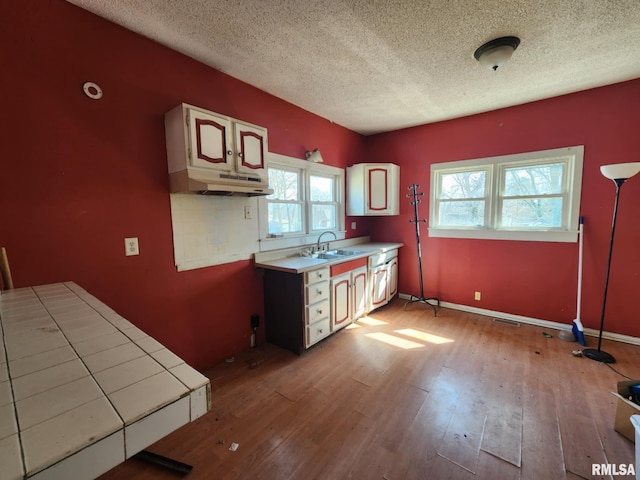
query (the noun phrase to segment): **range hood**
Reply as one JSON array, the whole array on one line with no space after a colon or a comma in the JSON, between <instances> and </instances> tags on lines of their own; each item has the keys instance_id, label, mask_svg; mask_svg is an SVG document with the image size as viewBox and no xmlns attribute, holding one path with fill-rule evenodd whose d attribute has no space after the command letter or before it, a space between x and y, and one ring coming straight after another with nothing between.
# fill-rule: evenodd
<instances>
[{"instance_id":1,"label":"range hood","mask_svg":"<svg viewBox=\"0 0 640 480\"><path fill-rule=\"evenodd\" d=\"M203 172L187 169L178 172L170 173L170 189L172 193L178 193L191 192L205 195L236 196L265 196L273 193L273 189L270 189L259 176L253 176L249 174L220 172Z\"/></svg>"}]
</instances>

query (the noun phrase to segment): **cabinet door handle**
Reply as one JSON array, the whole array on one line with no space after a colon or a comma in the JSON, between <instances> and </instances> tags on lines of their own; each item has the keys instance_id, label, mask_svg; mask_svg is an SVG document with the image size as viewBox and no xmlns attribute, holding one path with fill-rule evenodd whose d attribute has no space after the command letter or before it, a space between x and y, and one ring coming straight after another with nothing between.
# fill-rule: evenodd
<instances>
[{"instance_id":1,"label":"cabinet door handle","mask_svg":"<svg viewBox=\"0 0 640 480\"><path fill-rule=\"evenodd\" d=\"M323 333L323 329L318 329L318 333L321 333L319 334Z\"/></svg>"},{"instance_id":2,"label":"cabinet door handle","mask_svg":"<svg viewBox=\"0 0 640 480\"><path fill-rule=\"evenodd\" d=\"M233 151L232 150L228 150L227 153L228 157L229 156L233 155Z\"/></svg>"},{"instance_id":3,"label":"cabinet door handle","mask_svg":"<svg viewBox=\"0 0 640 480\"><path fill-rule=\"evenodd\" d=\"M239 152L238 155L238 157L242 158L243 157L243 153L241 152Z\"/></svg>"},{"instance_id":4,"label":"cabinet door handle","mask_svg":"<svg viewBox=\"0 0 640 480\"><path fill-rule=\"evenodd\" d=\"M317 290L317 294L320 295L324 294L323 293L321 290Z\"/></svg>"},{"instance_id":5,"label":"cabinet door handle","mask_svg":"<svg viewBox=\"0 0 640 480\"><path fill-rule=\"evenodd\" d=\"M317 313L320 314L324 313L323 312L322 309L317 309Z\"/></svg>"}]
</instances>

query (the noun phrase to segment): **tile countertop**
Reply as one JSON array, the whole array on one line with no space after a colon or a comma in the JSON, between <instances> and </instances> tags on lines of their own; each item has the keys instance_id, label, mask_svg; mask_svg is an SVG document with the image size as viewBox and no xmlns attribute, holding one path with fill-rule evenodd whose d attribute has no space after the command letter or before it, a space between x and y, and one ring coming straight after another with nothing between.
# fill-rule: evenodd
<instances>
[{"instance_id":1,"label":"tile countertop","mask_svg":"<svg viewBox=\"0 0 640 480\"><path fill-rule=\"evenodd\" d=\"M369 237L359 237L354 239L330 241L331 249L347 249L360 251L360 254L346 256L343 258L329 260L299 256L303 247L259 253L255 254L254 263L255 267L282 271L292 273L302 273L322 267L335 265L340 263L381 253L404 246L404 243L394 242L373 242L369 241Z\"/></svg>"},{"instance_id":2,"label":"tile countertop","mask_svg":"<svg viewBox=\"0 0 640 480\"><path fill-rule=\"evenodd\" d=\"M0 344L0 464L2 468L1 480L26 479L46 480L60 478L89 479L97 477L181 426L205 414L210 408L210 384L208 379L186 364L181 359L73 282L68 282L0 292L0 322L2 337Z\"/></svg>"}]
</instances>

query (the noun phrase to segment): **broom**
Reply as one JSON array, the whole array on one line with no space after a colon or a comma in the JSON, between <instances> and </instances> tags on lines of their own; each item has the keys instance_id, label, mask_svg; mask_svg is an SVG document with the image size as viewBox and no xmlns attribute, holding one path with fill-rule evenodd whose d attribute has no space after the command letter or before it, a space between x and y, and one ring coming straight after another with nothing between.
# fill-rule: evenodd
<instances>
[{"instance_id":1,"label":"broom","mask_svg":"<svg viewBox=\"0 0 640 480\"><path fill-rule=\"evenodd\" d=\"M580 318L581 308L582 273L583 249L583 231L584 217L580 216L579 223L579 254L578 277L577 302L577 310L576 317L573 321L572 331L577 341L583 346L587 345L584 333L584 329Z\"/></svg>"}]
</instances>

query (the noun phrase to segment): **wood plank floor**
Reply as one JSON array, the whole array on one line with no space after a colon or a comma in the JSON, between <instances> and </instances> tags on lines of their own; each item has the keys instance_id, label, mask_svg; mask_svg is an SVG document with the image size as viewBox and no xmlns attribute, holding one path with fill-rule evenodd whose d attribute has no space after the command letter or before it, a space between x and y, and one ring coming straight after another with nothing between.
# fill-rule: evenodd
<instances>
[{"instance_id":1,"label":"wood plank floor","mask_svg":"<svg viewBox=\"0 0 640 480\"><path fill-rule=\"evenodd\" d=\"M559 340L556 332L528 325L513 326L495 322L492 318L441 308L435 318L432 309L413 303L405 313L403 300L397 299L299 357L270 345L246 351L232 363L224 363L204 372L212 381L212 411L153 445L148 450L195 466L188 479L366 479L443 479L540 480L592 478L591 471L592 463L635 463L634 445L613 430L616 399L610 393L622 377L604 364L570 355L580 345ZM180 478L175 474L132 458L101 477L105 480L126 478L135 480ZM602 348L617 357L616 370L632 378L640 378L640 347L604 340ZM236 452L228 450L233 442L240 444Z\"/></svg>"}]
</instances>

